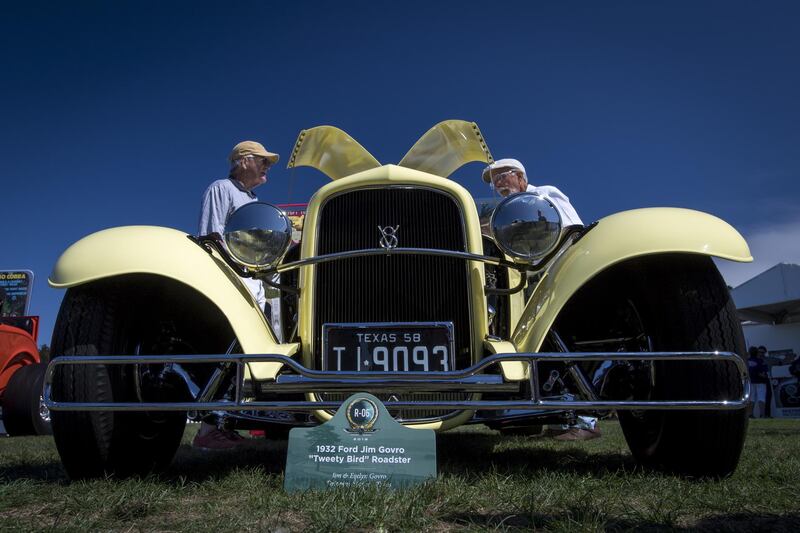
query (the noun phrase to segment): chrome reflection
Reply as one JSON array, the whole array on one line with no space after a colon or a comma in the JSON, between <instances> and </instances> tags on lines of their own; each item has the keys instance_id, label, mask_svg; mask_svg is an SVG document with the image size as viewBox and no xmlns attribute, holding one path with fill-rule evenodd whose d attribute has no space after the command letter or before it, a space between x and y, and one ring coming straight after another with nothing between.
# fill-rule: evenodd
<instances>
[{"instance_id":1,"label":"chrome reflection","mask_svg":"<svg viewBox=\"0 0 800 533\"><path fill-rule=\"evenodd\" d=\"M291 224L285 213L273 205L261 202L253 202L240 207L230 216L225 228L224 240L227 248L233 258L242 265L252 268L266 268L276 265L287 251L291 241Z\"/></svg>"},{"instance_id":2,"label":"chrome reflection","mask_svg":"<svg viewBox=\"0 0 800 533\"><path fill-rule=\"evenodd\" d=\"M496 242L503 252L515 258L527 261L534 261L546 255L556 247L560 239L562 227L561 217L554 205L547 199L532 193L523 192L509 196L498 204L490 219L490 229Z\"/></svg>"}]
</instances>

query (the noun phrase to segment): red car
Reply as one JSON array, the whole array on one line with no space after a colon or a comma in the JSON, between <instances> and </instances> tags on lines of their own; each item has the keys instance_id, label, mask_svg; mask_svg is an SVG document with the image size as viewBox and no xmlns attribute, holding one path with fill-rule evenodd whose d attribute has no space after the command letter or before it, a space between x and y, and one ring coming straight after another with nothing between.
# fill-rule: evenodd
<instances>
[{"instance_id":1,"label":"red car","mask_svg":"<svg viewBox=\"0 0 800 533\"><path fill-rule=\"evenodd\" d=\"M2 406L2 419L6 434L13 436L50 434L49 413L41 402L42 386L45 368L41 361L37 343L39 317L0 317L0 406Z\"/></svg>"}]
</instances>

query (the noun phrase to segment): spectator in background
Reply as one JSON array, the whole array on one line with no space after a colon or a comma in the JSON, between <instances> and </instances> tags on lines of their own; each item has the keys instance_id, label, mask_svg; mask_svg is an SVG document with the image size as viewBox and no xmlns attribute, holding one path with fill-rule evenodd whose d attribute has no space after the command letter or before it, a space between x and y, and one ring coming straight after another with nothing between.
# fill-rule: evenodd
<instances>
[{"instance_id":1,"label":"spectator in background","mask_svg":"<svg viewBox=\"0 0 800 533\"><path fill-rule=\"evenodd\" d=\"M764 346L757 347L751 346L749 350L748 369L751 381L751 394L752 408L751 417L756 418L761 418L766 416L766 410L767 388L769 382L768 371L768 367L765 359L766 349Z\"/></svg>"},{"instance_id":2,"label":"spectator in background","mask_svg":"<svg viewBox=\"0 0 800 533\"><path fill-rule=\"evenodd\" d=\"M765 404L764 417L772 417L771 411L772 389L771 383L769 353L765 346L759 346L758 348L760 357L764 362L766 366L766 387Z\"/></svg>"}]
</instances>

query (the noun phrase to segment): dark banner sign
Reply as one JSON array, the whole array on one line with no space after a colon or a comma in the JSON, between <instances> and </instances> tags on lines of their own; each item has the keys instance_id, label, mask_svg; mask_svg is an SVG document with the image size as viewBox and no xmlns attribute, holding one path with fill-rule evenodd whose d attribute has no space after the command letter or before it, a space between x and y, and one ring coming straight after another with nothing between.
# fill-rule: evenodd
<instances>
[{"instance_id":1,"label":"dark banner sign","mask_svg":"<svg viewBox=\"0 0 800 533\"><path fill-rule=\"evenodd\" d=\"M29 311L30 297L33 284L33 272L28 270L20 270L16 271L0 271L0 316L4 317L27 316Z\"/></svg>"}]
</instances>

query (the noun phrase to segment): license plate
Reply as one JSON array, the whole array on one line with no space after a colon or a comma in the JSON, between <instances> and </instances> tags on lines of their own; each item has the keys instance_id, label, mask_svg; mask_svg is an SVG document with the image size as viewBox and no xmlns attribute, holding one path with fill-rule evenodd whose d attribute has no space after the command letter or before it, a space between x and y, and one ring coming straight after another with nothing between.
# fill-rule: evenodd
<instances>
[{"instance_id":1,"label":"license plate","mask_svg":"<svg viewBox=\"0 0 800 533\"><path fill-rule=\"evenodd\" d=\"M453 369L454 354L453 325L448 323L381 323L359 324L324 324L322 330L322 345L323 351L322 366L323 370L372 372L383 372L448 371Z\"/></svg>"}]
</instances>

